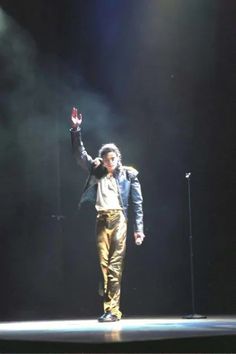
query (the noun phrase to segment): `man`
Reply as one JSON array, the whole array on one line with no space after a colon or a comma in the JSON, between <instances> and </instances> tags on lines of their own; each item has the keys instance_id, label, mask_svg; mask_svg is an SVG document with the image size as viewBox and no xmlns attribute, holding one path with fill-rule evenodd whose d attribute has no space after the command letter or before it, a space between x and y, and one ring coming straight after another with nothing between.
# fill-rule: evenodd
<instances>
[{"instance_id":1,"label":"man","mask_svg":"<svg viewBox=\"0 0 236 354\"><path fill-rule=\"evenodd\" d=\"M104 282L104 298L103 302L104 308L104 314L97 320L100 322L112 322L120 320L122 315L120 308L120 291L121 281L126 245L127 221L127 212L129 199L131 200L134 217L134 237L137 245L141 245L144 239L143 226L142 196L140 185L137 177L138 173L134 168L123 166L121 162L121 155L119 150L115 144L104 144L99 151L99 157L94 159L86 153L81 137L81 131L82 115L78 113L77 109L73 107L71 119L72 123L71 134L73 152L78 163L90 173L81 199L80 204L87 200L94 203L97 213L96 229L97 237L97 245L100 265Z\"/></svg>"}]
</instances>

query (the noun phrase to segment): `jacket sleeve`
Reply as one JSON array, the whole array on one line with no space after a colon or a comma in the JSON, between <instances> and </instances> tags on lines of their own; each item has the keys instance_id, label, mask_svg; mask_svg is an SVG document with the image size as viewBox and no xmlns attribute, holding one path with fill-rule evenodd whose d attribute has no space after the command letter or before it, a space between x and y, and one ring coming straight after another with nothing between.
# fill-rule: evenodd
<instances>
[{"instance_id":1,"label":"jacket sleeve","mask_svg":"<svg viewBox=\"0 0 236 354\"><path fill-rule=\"evenodd\" d=\"M143 201L140 182L137 177L138 171L137 173L132 173L131 180L131 200L134 216L134 231L137 232L143 232L143 209L142 205Z\"/></svg>"},{"instance_id":2,"label":"jacket sleeve","mask_svg":"<svg viewBox=\"0 0 236 354\"><path fill-rule=\"evenodd\" d=\"M92 158L87 152L83 144L81 134L81 130L78 130L70 129L72 146L73 154L75 158L77 163L84 169L88 171L90 171L93 163L93 159Z\"/></svg>"}]
</instances>

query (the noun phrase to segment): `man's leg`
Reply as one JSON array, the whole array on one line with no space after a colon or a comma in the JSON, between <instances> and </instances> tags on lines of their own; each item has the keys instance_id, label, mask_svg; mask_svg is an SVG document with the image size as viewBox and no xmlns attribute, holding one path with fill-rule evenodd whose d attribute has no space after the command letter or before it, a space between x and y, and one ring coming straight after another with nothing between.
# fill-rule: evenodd
<instances>
[{"instance_id":1,"label":"man's leg","mask_svg":"<svg viewBox=\"0 0 236 354\"><path fill-rule=\"evenodd\" d=\"M99 259L101 269L103 277L103 294L105 294L107 290L108 276L108 261L110 245L109 232L107 225L106 218L107 218L106 214L101 213L97 215L96 234L97 232L97 243Z\"/></svg>"},{"instance_id":2,"label":"man's leg","mask_svg":"<svg viewBox=\"0 0 236 354\"><path fill-rule=\"evenodd\" d=\"M97 228L98 244L98 249L101 269L103 274L104 282L104 312L110 312L120 320L122 314L119 309L120 299L120 289L123 266L123 262L125 254L126 244L127 223L122 211L115 211L113 212L108 212L104 217L98 216Z\"/></svg>"}]
</instances>

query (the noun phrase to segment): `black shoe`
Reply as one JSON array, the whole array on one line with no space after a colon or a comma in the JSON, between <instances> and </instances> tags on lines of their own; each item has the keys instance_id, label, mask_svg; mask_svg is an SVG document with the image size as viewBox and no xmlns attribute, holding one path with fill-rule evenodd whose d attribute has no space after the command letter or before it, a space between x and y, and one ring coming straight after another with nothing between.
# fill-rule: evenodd
<instances>
[{"instance_id":1,"label":"black shoe","mask_svg":"<svg viewBox=\"0 0 236 354\"><path fill-rule=\"evenodd\" d=\"M119 319L115 314L114 316L111 312L107 312L105 313L100 317L98 319L99 322L114 322L119 321Z\"/></svg>"}]
</instances>

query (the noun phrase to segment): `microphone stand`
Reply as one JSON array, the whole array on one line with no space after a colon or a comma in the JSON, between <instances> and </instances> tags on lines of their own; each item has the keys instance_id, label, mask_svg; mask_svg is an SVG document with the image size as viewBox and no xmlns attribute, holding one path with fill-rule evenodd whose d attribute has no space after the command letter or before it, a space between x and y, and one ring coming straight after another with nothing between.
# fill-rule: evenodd
<instances>
[{"instance_id":1,"label":"microphone stand","mask_svg":"<svg viewBox=\"0 0 236 354\"><path fill-rule=\"evenodd\" d=\"M190 258L190 264L191 284L191 291L192 309L192 313L187 315L185 315L181 318L188 319L203 319L208 317L204 315L195 314L195 293L194 274L194 259L192 239L192 221L191 202L191 197L190 180L191 172L189 172L185 174L185 178L187 179L188 187L188 199L189 219L189 238Z\"/></svg>"}]
</instances>

